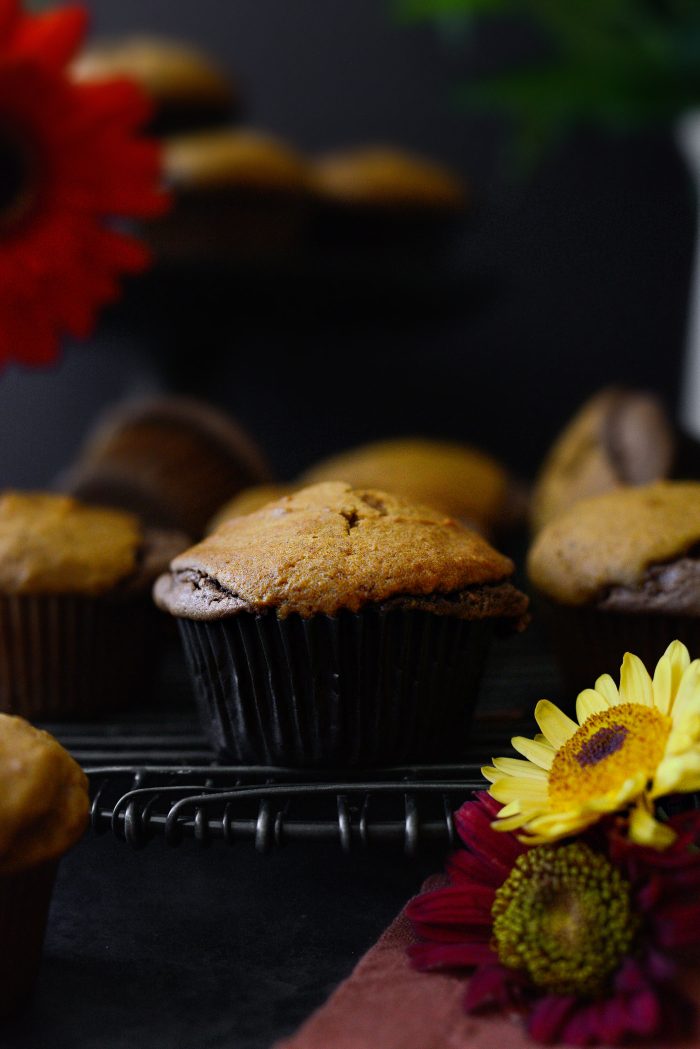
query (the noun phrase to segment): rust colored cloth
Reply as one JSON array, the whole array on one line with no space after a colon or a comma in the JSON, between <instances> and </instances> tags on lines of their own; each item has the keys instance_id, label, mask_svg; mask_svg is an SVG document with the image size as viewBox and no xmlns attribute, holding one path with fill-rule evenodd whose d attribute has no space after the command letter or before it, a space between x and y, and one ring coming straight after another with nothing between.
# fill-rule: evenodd
<instances>
[{"instance_id":1,"label":"rust colored cloth","mask_svg":"<svg viewBox=\"0 0 700 1049\"><path fill-rule=\"evenodd\" d=\"M527 1034L518 1020L502 1015L467 1016L461 1007L467 981L458 977L441 973L419 973L410 968L405 949L414 939L409 921L402 912L361 960L353 972L291 1038L277 1043L273 1049L535 1049L538 1045ZM700 1035L696 1034L692 1039L674 1043L674 1049L700 1049ZM700 1003L700 976L695 974L686 988ZM670 1049L668 1041L662 1039L642 1043L646 1049ZM424 891L443 883L443 878L434 877L424 885Z\"/></svg>"}]
</instances>

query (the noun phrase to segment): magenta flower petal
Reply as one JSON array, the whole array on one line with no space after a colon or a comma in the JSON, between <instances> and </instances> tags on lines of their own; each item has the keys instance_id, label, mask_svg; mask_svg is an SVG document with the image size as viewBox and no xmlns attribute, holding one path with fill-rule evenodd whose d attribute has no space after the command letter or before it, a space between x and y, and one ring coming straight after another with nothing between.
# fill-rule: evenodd
<instances>
[{"instance_id":1,"label":"magenta flower petal","mask_svg":"<svg viewBox=\"0 0 700 1049\"><path fill-rule=\"evenodd\" d=\"M534 969L519 950L519 939L504 939L503 900L517 900L518 886L530 886L523 877L541 878L549 862L568 862L563 856L553 860L542 854L519 859L530 850L521 844L514 833L494 831L491 825L501 807L486 795L478 795L455 814L456 826L466 847L450 858L448 869L451 884L415 899L406 910L421 941L408 949L412 965L419 970L474 970L463 995L466 1012L496 1009L527 1014L527 1029L533 1038L548 1045L560 1041L577 1046L626 1044L630 1038L664 1034L664 1048L676 1033L688 1032L695 1014L693 1006L674 986L677 962L687 962L692 948L700 947L700 811L673 818L670 822L678 836L664 852L638 846L620 833L623 824L608 820L577 842L544 848L576 850L577 863L588 863L587 871L603 871L601 900L608 891L626 894L619 897L639 920L627 919L619 955L589 983L565 974L564 990L578 989L577 993L557 994L546 966ZM541 942L527 933L530 911L525 909L526 924L514 926L518 936L528 935L529 957L536 957ZM502 891L516 864L520 875ZM598 965L598 954L588 950L588 964ZM547 889L536 906L549 908ZM578 936L589 936L585 924L577 928ZM588 941L584 937L579 948L584 959Z\"/></svg>"},{"instance_id":2,"label":"magenta flower petal","mask_svg":"<svg viewBox=\"0 0 700 1049\"><path fill-rule=\"evenodd\" d=\"M535 1038L545 1044L550 1044L557 1041L565 1025L579 1003L574 995L561 996L546 995L537 1001L531 1011L528 1024L528 1031Z\"/></svg>"},{"instance_id":3,"label":"magenta flower petal","mask_svg":"<svg viewBox=\"0 0 700 1049\"><path fill-rule=\"evenodd\" d=\"M466 880L471 884L475 883L492 886L494 888L499 888L503 881L502 871L478 857L464 850L454 853L447 861L447 872L451 882L456 883Z\"/></svg>"},{"instance_id":4,"label":"magenta flower petal","mask_svg":"<svg viewBox=\"0 0 700 1049\"><path fill-rule=\"evenodd\" d=\"M471 968L475 966L492 964L498 959L487 943L459 943L449 944L419 943L411 945L408 949L408 953L412 966L421 971L444 969Z\"/></svg>"},{"instance_id":5,"label":"magenta flower petal","mask_svg":"<svg viewBox=\"0 0 700 1049\"><path fill-rule=\"evenodd\" d=\"M656 993L650 987L634 995L628 1000L629 1014L629 1030L643 1036L648 1036L657 1032L660 1026L661 1014L660 1004Z\"/></svg>"},{"instance_id":6,"label":"magenta flower petal","mask_svg":"<svg viewBox=\"0 0 700 1049\"><path fill-rule=\"evenodd\" d=\"M491 911L494 900L494 889L479 886L457 887L448 886L422 895L410 902L407 908L407 914L411 921L425 925L449 928L458 931L467 929L473 926L491 926Z\"/></svg>"},{"instance_id":7,"label":"magenta flower petal","mask_svg":"<svg viewBox=\"0 0 700 1049\"><path fill-rule=\"evenodd\" d=\"M528 985L527 979L501 965L497 960L497 956L493 954L493 964L483 964L470 978L464 998L464 1008L468 1013L477 1012L495 1006L512 1010L524 1008L526 1001L525 991Z\"/></svg>"}]
</instances>

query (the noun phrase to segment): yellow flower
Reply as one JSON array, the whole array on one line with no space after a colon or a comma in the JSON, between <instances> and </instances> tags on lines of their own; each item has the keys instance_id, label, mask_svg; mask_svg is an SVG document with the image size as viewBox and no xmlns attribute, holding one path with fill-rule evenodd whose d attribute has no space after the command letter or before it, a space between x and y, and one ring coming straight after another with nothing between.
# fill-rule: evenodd
<instances>
[{"instance_id":1,"label":"yellow flower","mask_svg":"<svg viewBox=\"0 0 700 1049\"><path fill-rule=\"evenodd\" d=\"M691 662L687 648L674 640L658 662L652 680L640 659L628 652L623 658L619 690L610 675L599 676L594 687L579 693L576 705L577 724L547 699L538 702L534 715L542 732L533 739L514 737L511 744L525 759L497 758L482 772L491 783L489 793L504 806L494 826L505 831L520 830L523 842L537 844L576 834L612 812L630 808L629 836L638 843L664 849L675 838L672 830L654 818L654 800L667 794L700 790L700 659Z\"/></svg>"}]
</instances>

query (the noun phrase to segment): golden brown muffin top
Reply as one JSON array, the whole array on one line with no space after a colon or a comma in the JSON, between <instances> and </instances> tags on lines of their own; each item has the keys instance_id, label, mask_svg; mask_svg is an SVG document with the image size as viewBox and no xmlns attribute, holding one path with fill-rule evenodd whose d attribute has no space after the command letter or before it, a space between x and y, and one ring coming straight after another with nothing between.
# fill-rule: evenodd
<instances>
[{"instance_id":1,"label":"golden brown muffin top","mask_svg":"<svg viewBox=\"0 0 700 1049\"><path fill-rule=\"evenodd\" d=\"M433 507L451 516L461 518L481 529L488 530L502 518L508 496L508 476L504 468L488 455L462 444L417 438L404 438L377 442L350 450L322 461L305 472L299 480L306 484L327 480L343 480L358 488L375 488L391 491L413 502Z\"/></svg>"},{"instance_id":2,"label":"golden brown muffin top","mask_svg":"<svg viewBox=\"0 0 700 1049\"><path fill-rule=\"evenodd\" d=\"M89 802L86 776L66 750L48 733L35 728L22 718L0 714L0 875L14 873L58 858L82 836L88 820Z\"/></svg>"},{"instance_id":3,"label":"golden brown muffin top","mask_svg":"<svg viewBox=\"0 0 700 1049\"><path fill-rule=\"evenodd\" d=\"M224 109L230 107L233 101L233 88L231 80L208 56L185 42L145 35L96 41L78 56L70 70L79 81L96 81L122 76L135 80L158 104L216 106Z\"/></svg>"},{"instance_id":4,"label":"golden brown muffin top","mask_svg":"<svg viewBox=\"0 0 700 1049\"><path fill-rule=\"evenodd\" d=\"M70 497L56 494L7 491L0 496L0 593L76 593L94 595L105 592L136 571L138 553L144 538L137 517L119 511L85 506Z\"/></svg>"},{"instance_id":5,"label":"golden brown muffin top","mask_svg":"<svg viewBox=\"0 0 700 1049\"><path fill-rule=\"evenodd\" d=\"M674 442L671 427L660 402L653 395L638 391L606 388L585 403L555 441L541 469L532 495L531 520L535 531L582 499L625 485L647 484L668 476L673 458Z\"/></svg>"},{"instance_id":6,"label":"golden brown muffin top","mask_svg":"<svg viewBox=\"0 0 700 1049\"><path fill-rule=\"evenodd\" d=\"M334 152L318 158L315 163L315 183L320 194L338 202L375 206L392 206L460 211L464 209L467 197L465 181L449 168L431 160L388 146L377 145Z\"/></svg>"},{"instance_id":7,"label":"golden brown muffin top","mask_svg":"<svg viewBox=\"0 0 700 1049\"><path fill-rule=\"evenodd\" d=\"M211 520L206 530L208 534L215 531L228 520L248 514L260 509L268 503L278 499L295 491L296 487L292 485L279 483L255 485L244 489L231 499L224 503Z\"/></svg>"},{"instance_id":8,"label":"golden brown muffin top","mask_svg":"<svg viewBox=\"0 0 700 1049\"><path fill-rule=\"evenodd\" d=\"M483 538L438 511L416 506L385 492L353 489L344 483L331 482L310 486L270 504L257 512L225 522L216 532L172 561L170 574L160 578L155 587L156 602L167 611L190 618L218 618L217 600L224 597L230 609L233 596L236 609L259 611L273 607L282 617L294 612L306 617L318 613L333 614L344 608L356 611L367 603L383 602L397 595L451 594L475 585L499 582L512 574L513 562L493 549Z\"/></svg>"},{"instance_id":9,"label":"golden brown muffin top","mask_svg":"<svg viewBox=\"0 0 700 1049\"><path fill-rule=\"evenodd\" d=\"M619 488L582 501L544 527L535 540L528 557L528 571L534 586L555 601L568 605L579 605L598 600L611 587L636 587L642 584L647 568L680 558L700 541L700 482L660 482L648 486Z\"/></svg>"},{"instance_id":10,"label":"golden brown muffin top","mask_svg":"<svg viewBox=\"0 0 700 1049\"><path fill-rule=\"evenodd\" d=\"M223 129L170 137L163 142L163 168L166 180L176 189L187 190L232 187L253 190L286 191L305 193L308 189L310 176L308 166L302 156L284 142L262 132L249 129Z\"/></svg>"}]
</instances>

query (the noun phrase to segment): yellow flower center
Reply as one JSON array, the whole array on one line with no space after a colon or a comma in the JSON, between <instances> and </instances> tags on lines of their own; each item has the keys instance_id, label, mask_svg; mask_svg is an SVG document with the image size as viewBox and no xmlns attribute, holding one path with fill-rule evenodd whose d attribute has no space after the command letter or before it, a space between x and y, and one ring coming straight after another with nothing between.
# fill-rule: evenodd
<instances>
[{"instance_id":1,"label":"yellow flower center","mask_svg":"<svg viewBox=\"0 0 700 1049\"><path fill-rule=\"evenodd\" d=\"M548 795L551 807L556 811L562 811L592 798L618 791L627 779L643 771L647 780L652 779L663 756L673 720L655 708L627 702L588 717L575 733L556 753L549 776Z\"/></svg>"},{"instance_id":2,"label":"yellow flower center","mask_svg":"<svg viewBox=\"0 0 700 1049\"><path fill-rule=\"evenodd\" d=\"M535 985L555 994L596 995L632 946L639 924L631 905L629 884L607 860L579 841L566 846L533 848L519 857L506 881L497 891L492 911L494 947L502 964L510 968L525 971Z\"/></svg>"}]
</instances>

